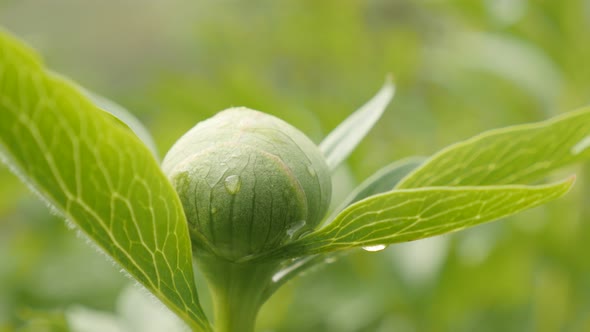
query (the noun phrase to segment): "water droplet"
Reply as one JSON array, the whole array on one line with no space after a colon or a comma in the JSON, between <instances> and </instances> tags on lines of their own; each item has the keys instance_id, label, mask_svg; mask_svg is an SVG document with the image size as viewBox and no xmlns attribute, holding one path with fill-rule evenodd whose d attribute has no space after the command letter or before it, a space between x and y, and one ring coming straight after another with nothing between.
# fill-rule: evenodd
<instances>
[{"instance_id":1,"label":"water droplet","mask_svg":"<svg viewBox=\"0 0 590 332\"><path fill-rule=\"evenodd\" d=\"M384 245L376 245L372 246L366 246L361 248L364 250L370 252L377 252L382 250L386 248L388 246Z\"/></svg>"},{"instance_id":2,"label":"water droplet","mask_svg":"<svg viewBox=\"0 0 590 332\"><path fill-rule=\"evenodd\" d=\"M308 173L313 177L317 176L316 175L316 172L314 168L313 169L312 165L308 165L307 168Z\"/></svg>"},{"instance_id":3,"label":"water droplet","mask_svg":"<svg viewBox=\"0 0 590 332\"><path fill-rule=\"evenodd\" d=\"M306 225L306 221L304 220L300 220L292 225L287 231L287 235L290 239L294 238L295 235L299 235L297 233Z\"/></svg>"},{"instance_id":4,"label":"water droplet","mask_svg":"<svg viewBox=\"0 0 590 332\"><path fill-rule=\"evenodd\" d=\"M218 210L216 207L212 207L211 209L211 213L214 214L215 214L219 211Z\"/></svg>"},{"instance_id":5,"label":"water droplet","mask_svg":"<svg viewBox=\"0 0 590 332\"><path fill-rule=\"evenodd\" d=\"M239 176L237 175L229 175L225 180L224 184L226 189L230 194L234 195L238 193L240 189L241 185L241 180Z\"/></svg>"}]
</instances>

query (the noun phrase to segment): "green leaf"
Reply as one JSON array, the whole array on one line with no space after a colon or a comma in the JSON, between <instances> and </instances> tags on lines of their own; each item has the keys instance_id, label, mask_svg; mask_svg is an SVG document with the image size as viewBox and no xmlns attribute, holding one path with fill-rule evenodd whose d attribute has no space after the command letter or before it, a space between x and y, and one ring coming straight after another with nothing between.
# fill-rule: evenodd
<instances>
[{"instance_id":1,"label":"green leaf","mask_svg":"<svg viewBox=\"0 0 590 332\"><path fill-rule=\"evenodd\" d=\"M34 52L9 35L0 31L0 150L6 162L20 177L54 209L75 225L129 273L167 305L193 329L199 331L210 331L209 325L200 307L193 278L191 247L185 218L178 196L160 169L158 163L148 149L126 126L94 105L79 88L68 81L45 70Z\"/></svg>"},{"instance_id":2,"label":"green leaf","mask_svg":"<svg viewBox=\"0 0 590 332\"><path fill-rule=\"evenodd\" d=\"M152 152L158 159L158 155L156 145L150 133L136 117L130 112L118 104L106 98L91 92L85 91L96 106L111 114L129 127L143 142Z\"/></svg>"},{"instance_id":3,"label":"green leaf","mask_svg":"<svg viewBox=\"0 0 590 332\"><path fill-rule=\"evenodd\" d=\"M544 203L564 195L572 185L574 177L565 181L549 185L531 186L514 185L506 186L472 187L435 187L405 190L396 190L360 201L346 209L328 226L286 245L269 256L276 257L297 257L303 255L325 253L359 247L381 246L415 240L456 231L490 221L508 216Z\"/></svg>"},{"instance_id":4,"label":"green leaf","mask_svg":"<svg viewBox=\"0 0 590 332\"><path fill-rule=\"evenodd\" d=\"M381 169L368 178L356 188L346 200L344 205L346 206L371 196L393 190L399 181L405 177L405 176L424 162L425 158L419 157L413 157L397 161Z\"/></svg>"},{"instance_id":5,"label":"green leaf","mask_svg":"<svg viewBox=\"0 0 590 332\"><path fill-rule=\"evenodd\" d=\"M464 186L526 183L540 179L558 168L588 159L590 154L590 106L543 122L514 126L485 132L470 139L450 146L435 155L400 182L396 188L414 188L436 186Z\"/></svg>"},{"instance_id":6,"label":"green leaf","mask_svg":"<svg viewBox=\"0 0 590 332\"><path fill-rule=\"evenodd\" d=\"M348 206L367 197L392 190L400 180L426 160L422 157L412 157L397 161L386 166L379 170L360 184L340 205L338 208L333 211L329 218L326 218L327 224L334 220L337 214Z\"/></svg>"},{"instance_id":7,"label":"green leaf","mask_svg":"<svg viewBox=\"0 0 590 332\"><path fill-rule=\"evenodd\" d=\"M339 213L348 206L365 198L378 194L392 190L401 179L418 166L426 159L422 157L411 157L391 163L390 165L384 167L375 173L358 186L332 214L327 220L327 224L334 220ZM280 287L296 276L313 267L328 261L333 261L337 259L334 254L321 254L303 257L296 260L290 261L273 276L272 282L267 291L267 296L269 296Z\"/></svg>"},{"instance_id":8,"label":"green leaf","mask_svg":"<svg viewBox=\"0 0 590 332\"><path fill-rule=\"evenodd\" d=\"M395 87L389 78L388 78L385 84L375 96L364 105L352 114L333 130L321 143L319 147L326 159L329 169L332 171L338 167L350 154L367 134L379 119L394 95L395 91Z\"/></svg>"}]
</instances>

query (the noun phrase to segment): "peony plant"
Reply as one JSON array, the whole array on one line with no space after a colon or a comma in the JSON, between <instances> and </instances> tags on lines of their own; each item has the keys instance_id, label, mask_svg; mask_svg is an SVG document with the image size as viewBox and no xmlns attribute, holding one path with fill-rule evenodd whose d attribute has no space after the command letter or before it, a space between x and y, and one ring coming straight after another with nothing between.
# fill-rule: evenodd
<instances>
[{"instance_id":1,"label":"peony plant","mask_svg":"<svg viewBox=\"0 0 590 332\"><path fill-rule=\"evenodd\" d=\"M149 134L133 116L116 104L84 90L66 78L47 70L35 52L7 32L0 31L0 154L3 160L53 211L60 214L180 318L189 330L207 332L254 332L257 313L264 302L286 282L311 267L336 258L340 253L358 248L376 252L389 245L452 232L502 218L548 202L564 195L574 183L574 177L548 184L534 184L559 168L588 159L590 152L590 108L581 109L542 122L489 131L445 148L429 158L409 158L390 164L366 180L331 212L332 175L378 120L395 93L389 79L377 95L333 130L318 146L292 125L270 115L242 107L229 109L199 123L176 142L160 164ZM215 315L212 323L201 308L193 271L193 262L205 274L212 295Z\"/></svg>"}]
</instances>

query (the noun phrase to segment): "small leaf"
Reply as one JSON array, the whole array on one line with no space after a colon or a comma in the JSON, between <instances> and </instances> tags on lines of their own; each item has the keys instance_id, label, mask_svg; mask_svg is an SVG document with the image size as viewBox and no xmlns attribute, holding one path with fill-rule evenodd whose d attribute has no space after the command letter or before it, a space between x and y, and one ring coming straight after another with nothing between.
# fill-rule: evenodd
<instances>
[{"instance_id":1,"label":"small leaf","mask_svg":"<svg viewBox=\"0 0 590 332\"><path fill-rule=\"evenodd\" d=\"M543 122L509 127L485 132L470 139L450 146L435 155L397 184L399 189L437 186L464 186L526 183L540 179L558 168L588 159L590 155L590 106Z\"/></svg>"},{"instance_id":2,"label":"small leaf","mask_svg":"<svg viewBox=\"0 0 590 332\"><path fill-rule=\"evenodd\" d=\"M384 85L376 95L364 105L352 114L333 130L321 143L319 147L324 154L329 168L332 171L345 160L367 134L379 119L394 95L395 91L395 87L389 78Z\"/></svg>"},{"instance_id":3,"label":"small leaf","mask_svg":"<svg viewBox=\"0 0 590 332\"><path fill-rule=\"evenodd\" d=\"M177 314L193 329L199 331L211 331L199 303L193 277L191 248L186 221L178 196L160 169L158 163L144 144L123 124L94 105L81 90L68 81L45 70L34 52L7 34L0 31L0 151L12 170L53 208L77 226L105 252Z\"/></svg>"},{"instance_id":4,"label":"small leaf","mask_svg":"<svg viewBox=\"0 0 590 332\"><path fill-rule=\"evenodd\" d=\"M422 163L424 162L425 158L421 157L412 157L397 161L379 170L360 184L340 205L331 215L327 220L327 225L335 218L337 214L348 206L367 197L392 190L397 184L403 178Z\"/></svg>"},{"instance_id":5,"label":"small leaf","mask_svg":"<svg viewBox=\"0 0 590 332\"><path fill-rule=\"evenodd\" d=\"M367 179L356 188L346 200L346 206L371 196L393 190L397 183L413 170L423 163L426 158L418 157L413 157L397 161L379 170Z\"/></svg>"},{"instance_id":6,"label":"small leaf","mask_svg":"<svg viewBox=\"0 0 590 332\"><path fill-rule=\"evenodd\" d=\"M456 231L490 221L508 216L539 205L559 197L566 193L573 183L574 177L565 181L549 185L531 186L514 185L508 186L466 187L435 187L405 190L396 190L368 198L348 207L328 226L285 246L268 256L277 257L297 257L303 255L318 254L359 247L383 246L395 243L410 241Z\"/></svg>"}]
</instances>

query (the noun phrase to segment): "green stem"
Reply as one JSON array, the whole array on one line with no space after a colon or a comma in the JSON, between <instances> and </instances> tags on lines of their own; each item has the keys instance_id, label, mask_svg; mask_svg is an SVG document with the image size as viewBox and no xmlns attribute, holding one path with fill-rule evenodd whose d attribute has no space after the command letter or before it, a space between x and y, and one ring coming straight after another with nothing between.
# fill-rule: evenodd
<instances>
[{"instance_id":1,"label":"green stem","mask_svg":"<svg viewBox=\"0 0 590 332\"><path fill-rule=\"evenodd\" d=\"M260 308L267 298L266 291L273 274L277 270L278 263L274 262L256 263L235 263L214 256L204 255L195 256L198 265L208 281L213 301L215 316L214 332L254 332L256 318Z\"/></svg>"}]
</instances>

